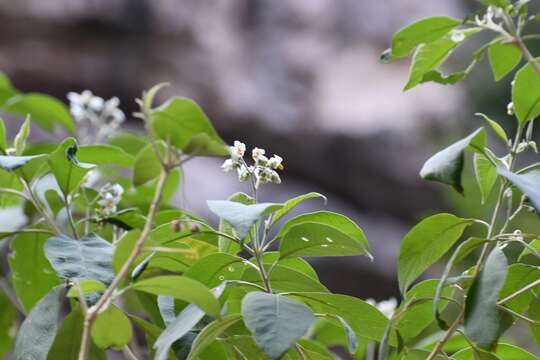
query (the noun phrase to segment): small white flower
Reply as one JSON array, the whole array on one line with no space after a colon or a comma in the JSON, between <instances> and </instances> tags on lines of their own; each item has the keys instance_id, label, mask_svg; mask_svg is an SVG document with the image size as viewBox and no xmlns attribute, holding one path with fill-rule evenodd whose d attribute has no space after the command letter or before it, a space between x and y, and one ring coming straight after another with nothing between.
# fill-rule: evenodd
<instances>
[{"instance_id":1,"label":"small white flower","mask_svg":"<svg viewBox=\"0 0 540 360\"><path fill-rule=\"evenodd\" d=\"M451 33L451 40L456 43L460 43L461 42L465 39L465 35L462 31L458 30L453 30Z\"/></svg>"},{"instance_id":2,"label":"small white flower","mask_svg":"<svg viewBox=\"0 0 540 360\"><path fill-rule=\"evenodd\" d=\"M250 167L249 168L243 165L241 165L241 166L237 168L238 176L239 180L242 181L247 181L251 175L253 171L253 169L254 168Z\"/></svg>"},{"instance_id":3,"label":"small white flower","mask_svg":"<svg viewBox=\"0 0 540 360\"><path fill-rule=\"evenodd\" d=\"M117 209L117 206L121 200L122 194L125 192L122 186L118 184L110 185L112 184L107 184L99 190L99 194L100 198L97 203L101 208L100 210L103 215L109 216L115 213Z\"/></svg>"},{"instance_id":4,"label":"small white flower","mask_svg":"<svg viewBox=\"0 0 540 360\"><path fill-rule=\"evenodd\" d=\"M232 159L228 159L224 161L224 162L221 166L222 169L226 172L228 172L234 169L235 164Z\"/></svg>"},{"instance_id":5,"label":"small white flower","mask_svg":"<svg viewBox=\"0 0 540 360\"><path fill-rule=\"evenodd\" d=\"M246 150L246 146L245 144L241 142L236 140L233 145L229 149L230 155L233 160L238 160L244 156Z\"/></svg>"},{"instance_id":6,"label":"small white flower","mask_svg":"<svg viewBox=\"0 0 540 360\"><path fill-rule=\"evenodd\" d=\"M507 114L511 116L513 116L515 114L514 110L514 106L513 102L510 102L507 106Z\"/></svg>"},{"instance_id":7,"label":"small white flower","mask_svg":"<svg viewBox=\"0 0 540 360\"><path fill-rule=\"evenodd\" d=\"M274 154L269 160L268 162L268 166L275 170L282 170L283 168L282 161L284 160L279 156Z\"/></svg>"},{"instance_id":8,"label":"small white flower","mask_svg":"<svg viewBox=\"0 0 540 360\"><path fill-rule=\"evenodd\" d=\"M266 150L255 147L252 151L252 157L254 161L257 161L260 157L265 155L265 151Z\"/></svg>"}]
</instances>

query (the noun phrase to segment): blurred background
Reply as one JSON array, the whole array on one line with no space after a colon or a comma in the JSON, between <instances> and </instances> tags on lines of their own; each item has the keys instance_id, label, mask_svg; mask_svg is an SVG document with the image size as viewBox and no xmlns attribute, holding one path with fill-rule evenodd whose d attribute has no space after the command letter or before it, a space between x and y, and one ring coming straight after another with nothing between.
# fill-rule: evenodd
<instances>
[{"instance_id":1,"label":"blurred background","mask_svg":"<svg viewBox=\"0 0 540 360\"><path fill-rule=\"evenodd\" d=\"M420 1L407 0L343 1L321 0L213 0L0 0L0 68L20 90L45 92L65 100L67 92L87 89L104 98L118 96L129 119L126 125L136 131L142 124L129 115L137 109L133 99L150 86L165 81L172 83L161 96L181 95L192 98L202 106L226 141L242 140L250 147L261 147L284 158L285 168L280 186L268 185L263 190L261 199L278 202L313 190L328 196L327 209L342 212L357 222L364 230L371 244L374 262L366 258L328 259L315 261L322 280L332 291L380 300L397 295L396 259L401 238L420 218L439 211L456 211L461 215L483 215L470 171L465 180L467 200L447 188L421 180L417 174L423 163L432 153L461 138L484 123L473 113L485 112L512 128L513 120L506 115L506 105L510 100L509 76L499 83L494 83L486 58L463 84L451 87L427 84L403 93L408 73L408 61L382 65L378 55L389 46L392 33L407 24L425 16L444 15L462 18L477 7L474 1L442 0ZM223 174L220 168L222 159L198 159L186 165L184 186L177 196L178 202L195 213L215 220L206 207L206 199L224 199L234 192L248 189L231 174ZM467 64L468 54L462 60L451 57L448 69L459 69ZM315 210L325 207L321 200L312 200L301 210ZM465 52L479 46L476 39L465 45Z\"/></svg>"}]
</instances>

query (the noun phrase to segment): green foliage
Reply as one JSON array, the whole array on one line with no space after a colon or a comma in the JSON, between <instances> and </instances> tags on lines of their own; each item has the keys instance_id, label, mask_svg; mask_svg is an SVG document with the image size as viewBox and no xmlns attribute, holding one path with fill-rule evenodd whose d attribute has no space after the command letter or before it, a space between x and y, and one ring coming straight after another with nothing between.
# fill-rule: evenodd
<instances>
[{"instance_id":1,"label":"green foliage","mask_svg":"<svg viewBox=\"0 0 540 360\"><path fill-rule=\"evenodd\" d=\"M495 43L490 45L488 49L488 54L489 60L493 73L493 75L496 81L500 80L517 66L521 60L522 56L521 52L519 48L513 44Z\"/></svg>"},{"instance_id":2,"label":"green foliage","mask_svg":"<svg viewBox=\"0 0 540 360\"><path fill-rule=\"evenodd\" d=\"M524 126L525 123L530 120L534 120L540 113L540 79L532 64L527 64L518 71L514 79L514 84L512 87L512 100L519 126ZM538 64L537 60L535 64Z\"/></svg>"}]
</instances>

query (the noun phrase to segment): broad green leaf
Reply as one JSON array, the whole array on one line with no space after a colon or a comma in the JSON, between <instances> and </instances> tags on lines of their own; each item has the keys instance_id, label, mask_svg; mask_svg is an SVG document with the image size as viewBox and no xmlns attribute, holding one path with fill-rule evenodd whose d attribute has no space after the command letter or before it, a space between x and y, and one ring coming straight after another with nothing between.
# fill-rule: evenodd
<instances>
[{"instance_id":1,"label":"broad green leaf","mask_svg":"<svg viewBox=\"0 0 540 360\"><path fill-rule=\"evenodd\" d=\"M77 359L80 349L84 320L84 315L79 307L77 307L70 312L64 319L62 324L55 337L54 342L48 354L47 359L49 360L66 359ZM92 343L91 342L88 360L107 360L106 354Z\"/></svg>"},{"instance_id":2,"label":"broad green leaf","mask_svg":"<svg viewBox=\"0 0 540 360\"><path fill-rule=\"evenodd\" d=\"M184 152L198 155L221 156L228 154L227 148L200 107L193 101L189 99L180 97L174 97L156 109L152 110L151 119L152 128L157 137L166 141L170 141L171 144Z\"/></svg>"},{"instance_id":3,"label":"broad green leaf","mask_svg":"<svg viewBox=\"0 0 540 360\"><path fill-rule=\"evenodd\" d=\"M505 283L500 292L500 297L501 299L512 294L522 288L539 279L540 279L540 271L539 267L516 263L509 266L508 268L508 272ZM521 313L525 313L533 297L532 292L526 292L509 301L505 302L505 306L516 312ZM533 289L534 290L538 290L540 286Z\"/></svg>"},{"instance_id":4,"label":"broad green leaf","mask_svg":"<svg viewBox=\"0 0 540 360\"><path fill-rule=\"evenodd\" d=\"M6 135L6 131L4 122L0 117L0 154L6 154L6 150L8 146L7 143Z\"/></svg>"},{"instance_id":5,"label":"broad green leaf","mask_svg":"<svg viewBox=\"0 0 540 360\"><path fill-rule=\"evenodd\" d=\"M189 332L202 320L205 314L200 308L193 304L191 304L185 308L180 313L166 328L159 336L152 347L156 350L156 354L154 360L166 360L171 347L176 341L184 336ZM220 297L226 286L221 285L218 287L213 289L212 293L216 298Z\"/></svg>"},{"instance_id":6,"label":"broad green leaf","mask_svg":"<svg viewBox=\"0 0 540 360\"><path fill-rule=\"evenodd\" d=\"M64 200L62 199L60 195L56 189L50 189L46 191L45 192L45 198L47 202L48 206L52 213L54 217L56 217L59 211L63 209L65 206Z\"/></svg>"},{"instance_id":7,"label":"broad green leaf","mask_svg":"<svg viewBox=\"0 0 540 360\"><path fill-rule=\"evenodd\" d=\"M434 215L423 220L415 226L411 230L404 238L401 245L398 262L398 275L401 293L404 293L413 282L423 273L443 256L460 238L465 228L473 223L474 220L459 218L451 214L442 213Z\"/></svg>"},{"instance_id":8,"label":"broad green leaf","mask_svg":"<svg viewBox=\"0 0 540 360\"><path fill-rule=\"evenodd\" d=\"M351 256L368 254L363 243L334 227L315 222L302 222L292 227L284 234L279 248L280 254L280 258L284 258L304 256Z\"/></svg>"},{"instance_id":9,"label":"broad green leaf","mask_svg":"<svg viewBox=\"0 0 540 360\"><path fill-rule=\"evenodd\" d=\"M22 305L27 312L44 296L54 287L60 282L55 274L53 269L44 254L44 244L48 238L48 234L34 233L20 233L12 239L10 246L11 252L8 260L12 275L13 286Z\"/></svg>"},{"instance_id":10,"label":"broad green leaf","mask_svg":"<svg viewBox=\"0 0 540 360\"><path fill-rule=\"evenodd\" d=\"M62 287L58 286L53 289L37 303L20 327L15 343L14 356L14 360L25 360L29 359L36 360L46 360L49 351L53 343L58 327L58 321L61 311L61 304L62 296L64 291Z\"/></svg>"},{"instance_id":11,"label":"broad green leaf","mask_svg":"<svg viewBox=\"0 0 540 360\"><path fill-rule=\"evenodd\" d=\"M48 95L36 93L30 93L13 96L3 107L6 113L22 116L30 115L32 120L42 128L50 132L54 131L55 125L59 125L70 133L74 132L75 128L69 111L64 103Z\"/></svg>"},{"instance_id":12,"label":"broad green leaf","mask_svg":"<svg viewBox=\"0 0 540 360\"><path fill-rule=\"evenodd\" d=\"M335 355L333 354L321 344L312 340L305 339L301 339L297 344L303 355L309 359L318 360L335 360ZM294 349L290 349L287 355L289 355L289 359L285 360L303 360L301 355Z\"/></svg>"},{"instance_id":13,"label":"broad green leaf","mask_svg":"<svg viewBox=\"0 0 540 360\"><path fill-rule=\"evenodd\" d=\"M479 187L483 205L485 203L492 189L496 182L497 176L497 168L483 155L479 153L475 153L473 157L473 161L475 173L476 180Z\"/></svg>"},{"instance_id":14,"label":"broad green leaf","mask_svg":"<svg viewBox=\"0 0 540 360\"><path fill-rule=\"evenodd\" d=\"M77 158L84 163L89 163L97 165L115 165L125 167L131 167L134 162L133 156L127 153L119 147L103 144L97 145L84 145L78 148Z\"/></svg>"},{"instance_id":15,"label":"broad green leaf","mask_svg":"<svg viewBox=\"0 0 540 360\"><path fill-rule=\"evenodd\" d=\"M540 213L540 171L533 171L523 174L516 174L511 172L504 167L500 165L497 169L498 174L506 178L522 192L527 197L534 207L537 213Z\"/></svg>"},{"instance_id":16,"label":"broad green leaf","mask_svg":"<svg viewBox=\"0 0 540 360\"><path fill-rule=\"evenodd\" d=\"M118 273L122 267L129 257L135 245L141 234L141 230L137 229L133 229L135 230L128 231L122 236L116 245L113 256L112 261L112 265L115 273Z\"/></svg>"},{"instance_id":17,"label":"broad green leaf","mask_svg":"<svg viewBox=\"0 0 540 360\"><path fill-rule=\"evenodd\" d=\"M495 247L489 255L483 268L475 279L467 294L464 321L465 334L469 340L476 344L483 349L491 349L496 342L500 334L499 325L499 316L497 306L497 301L507 275L508 267L508 262L503 252L499 247Z\"/></svg>"},{"instance_id":18,"label":"broad green leaf","mask_svg":"<svg viewBox=\"0 0 540 360\"><path fill-rule=\"evenodd\" d=\"M489 60L495 81L499 81L501 79L511 71L518 65L521 60L522 55L520 50L518 46L514 44L509 43L509 44L497 42L489 46L488 50L488 54Z\"/></svg>"},{"instance_id":19,"label":"broad green leaf","mask_svg":"<svg viewBox=\"0 0 540 360\"><path fill-rule=\"evenodd\" d=\"M476 348L468 347L470 348L463 349L457 352L453 357L453 359L458 360L501 360L498 356L491 352Z\"/></svg>"},{"instance_id":20,"label":"broad green leaf","mask_svg":"<svg viewBox=\"0 0 540 360\"><path fill-rule=\"evenodd\" d=\"M68 297L77 298L79 297L79 292L78 288L80 288L82 294L86 295L99 292L103 292L106 290L106 286L101 282L97 280L81 280L78 284L74 284L69 290L67 294Z\"/></svg>"},{"instance_id":21,"label":"broad green leaf","mask_svg":"<svg viewBox=\"0 0 540 360\"><path fill-rule=\"evenodd\" d=\"M114 275L112 267L112 260L114 248L110 243L93 233L91 233L78 240L73 239L63 235L52 237L47 240L45 244L45 253L51 264L60 277L73 281L90 280L98 280L104 284L108 285L112 282Z\"/></svg>"},{"instance_id":22,"label":"broad green leaf","mask_svg":"<svg viewBox=\"0 0 540 360\"><path fill-rule=\"evenodd\" d=\"M49 157L49 165L55 177L60 188L66 197L79 187L87 172L91 170L94 166L93 164L81 163L78 160L76 156L78 149L77 141L73 138L66 138Z\"/></svg>"},{"instance_id":23,"label":"broad green leaf","mask_svg":"<svg viewBox=\"0 0 540 360\"><path fill-rule=\"evenodd\" d=\"M15 149L15 155L22 155L24 151L26 146L26 142L30 133L30 117L28 116L27 115L26 119L19 130L14 139L13 146Z\"/></svg>"},{"instance_id":24,"label":"broad green leaf","mask_svg":"<svg viewBox=\"0 0 540 360\"><path fill-rule=\"evenodd\" d=\"M244 239L248 234L252 226L263 217L268 215L282 208L284 204L268 203L262 203L250 205L246 205L233 201L206 201L211 211L222 219L228 222L235 230L240 239Z\"/></svg>"},{"instance_id":25,"label":"broad green leaf","mask_svg":"<svg viewBox=\"0 0 540 360\"><path fill-rule=\"evenodd\" d=\"M504 143L504 144L508 144L508 139L507 135L505 131L500 124L490 118L486 115L482 113L475 113L475 115L480 116L487 122L495 133Z\"/></svg>"},{"instance_id":26,"label":"broad green leaf","mask_svg":"<svg viewBox=\"0 0 540 360\"><path fill-rule=\"evenodd\" d=\"M107 223L113 224L123 229L128 231L134 229L138 229L142 230L146 222L146 216L142 215L139 209L135 208L127 208L129 209L124 209L117 212L111 216L100 220Z\"/></svg>"},{"instance_id":27,"label":"broad green leaf","mask_svg":"<svg viewBox=\"0 0 540 360\"><path fill-rule=\"evenodd\" d=\"M131 285L129 289L141 291L157 295L170 296L196 305L207 314L215 317L219 317L221 307L219 303L208 288L199 282L184 276L166 275L141 280Z\"/></svg>"},{"instance_id":28,"label":"broad green leaf","mask_svg":"<svg viewBox=\"0 0 540 360\"><path fill-rule=\"evenodd\" d=\"M242 313L246 326L254 336L257 343L267 355L269 359L273 360L279 358L306 333L315 320L313 313L307 306L287 298L281 295L271 294L260 292L253 292L246 295L242 302Z\"/></svg>"},{"instance_id":29,"label":"broad green leaf","mask_svg":"<svg viewBox=\"0 0 540 360\"><path fill-rule=\"evenodd\" d=\"M394 34L392 40L391 54L393 58L400 58L408 56L412 50L421 44L430 43L441 38L447 34L453 29L460 25L461 21L447 17L439 16L423 19L418 21L405 27Z\"/></svg>"},{"instance_id":30,"label":"broad green leaf","mask_svg":"<svg viewBox=\"0 0 540 360\"><path fill-rule=\"evenodd\" d=\"M191 351L188 356L186 360L196 359L211 343L215 341L218 336L220 335L231 326L243 319L240 314L232 314L226 316L211 323L204 328L200 332L195 339L191 347Z\"/></svg>"},{"instance_id":31,"label":"broad green leaf","mask_svg":"<svg viewBox=\"0 0 540 360\"><path fill-rule=\"evenodd\" d=\"M4 106L5 103L12 97L18 94L18 92L13 86L7 76L2 72L0 72L0 107Z\"/></svg>"},{"instance_id":32,"label":"broad green leaf","mask_svg":"<svg viewBox=\"0 0 540 360\"><path fill-rule=\"evenodd\" d=\"M148 144L136 155L133 170L133 182L135 186L140 186L156 178L160 175L162 168L160 161L156 154L156 148L159 152L162 159L166 153L166 145L163 141L159 141L154 144L156 145Z\"/></svg>"},{"instance_id":33,"label":"broad green leaf","mask_svg":"<svg viewBox=\"0 0 540 360\"><path fill-rule=\"evenodd\" d=\"M298 196L289 200L285 202L283 208L282 208L274 213L272 219L272 225L278 222L291 211L297 206L308 199L319 198L323 199L326 204L327 200L325 196L321 194L315 192L311 192L303 195Z\"/></svg>"},{"instance_id":34,"label":"broad green leaf","mask_svg":"<svg viewBox=\"0 0 540 360\"><path fill-rule=\"evenodd\" d=\"M315 270L307 261L302 258L292 258L280 259L280 253L277 251L273 252L264 252L262 261L264 265L271 265L275 262L279 262L279 265L286 267L299 272L319 282L318 276Z\"/></svg>"},{"instance_id":35,"label":"broad green leaf","mask_svg":"<svg viewBox=\"0 0 540 360\"><path fill-rule=\"evenodd\" d=\"M531 302L527 313L527 317L537 322L540 322L540 300L534 297ZM537 346L540 346L540 325L532 323L529 326L531 332L534 337Z\"/></svg>"},{"instance_id":36,"label":"broad green leaf","mask_svg":"<svg viewBox=\"0 0 540 360\"><path fill-rule=\"evenodd\" d=\"M355 332L358 338L366 338L377 341L381 341L388 323L388 319L377 309L373 306L362 300L346 295L326 293L308 293L294 292L286 295L304 303L310 307L314 313L330 314L339 316L344 319ZM396 342L391 338L391 344Z\"/></svg>"},{"instance_id":37,"label":"broad green leaf","mask_svg":"<svg viewBox=\"0 0 540 360\"><path fill-rule=\"evenodd\" d=\"M218 245L219 251L232 254L237 254L241 249L240 245L236 242L226 237L220 236L218 241ZM228 200L240 203L246 205L250 205L254 203L253 198L246 194L241 192L239 192L229 196ZM223 219L220 219L219 226L219 231L230 236L234 236L234 230L232 226Z\"/></svg>"},{"instance_id":38,"label":"broad green leaf","mask_svg":"<svg viewBox=\"0 0 540 360\"><path fill-rule=\"evenodd\" d=\"M533 252L533 249L536 253L540 253L540 240L538 239L534 239L529 243L529 247L528 248L524 248L520 255L518 259L518 261L522 263L534 265L539 265L537 264L539 260L535 255Z\"/></svg>"},{"instance_id":39,"label":"broad green leaf","mask_svg":"<svg viewBox=\"0 0 540 360\"><path fill-rule=\"evenodd\" d=\"M139 135L127 132L123 132L114 136L109 140L109 144L116 147L120 148L132 156L136 156L139 152L143 148L148 144L145 138Z\"/></svg>"},{"instance_id":40,"label":"broad green leaf","mask_svg":"<svg viewBox=\"0 0 540 360\"><path fill-rule=\"evenodd\" d=\"M183 275L197 281L209 287L214 287L227 280L239 280L242 276L244 266L243 261L245 260L237 256L224 253L215 253L202 258L189 268Z\"/></svg>"},{"instance_id":41,"label":"broad green leaf","mask_svg":"<svg viewBox=\"0 0 540 360\"><path fill-rule=\"evenodd\" d=\"M112 304L103 312L99 314L94 323L91 330L92 339L97 346L102 349L106 349L111 348L116 349L120 349L127 345L131 339L132 335L132 327L130 321L122 311Z\"/></svg>"},{"instance_id":42,"label":"broad green leaf","mask_svg":"<svg viewBox=\"0 0 540 360\"><path fill-rule=\"evenodd\" d=\"M263 351L259 347L252 336L248 335L234 335L226 337L223 341L228 345L232 346L236 353L242 354L245 359L254 360L267 360L267 358ZM283 360L291 360L286 358L284 356Z\"/></svg>"},{"instance_id":43,"label":"broad green leaf","mask_svg":"<svg viewBox=\"0 0 540 360\"><path fill-rule=\"evenodd\" d=\"M516 74L514 80L514 84L512 87L512 100L516 116L518 120L518 125L522 127L527 121L535 119L540 113L540 74L538 74L530 64L525 64ZM540 62L536 60L538 64Z\"/></svg>"},{"instance_id":44,"label":"broad green leaf","mask_svg":"<svg viewBox=\"0 0 540 360\"><path fill-rule=\"evenodd\" d=\"M420 172L420 176L425 179L440 182L450 185L458 192L463 193L462 179L462 173L464 165L464 151L468 148L478 152L482 152L486 143L486 134L483 128L479 128L471 134L465 138L440 151L427 160Z\"/></svg>"},{"instance_id":45,"label":"broad green leaf","mask_svg":"<svg viewBox=\"0 0 540 360\"><path fill-rule=\"evenodd\" d=\"M10 172L12 172L18 169L22 168L29 163L35 160L42 160L46 158L46 155L24 156L10 156L0 155L0 169Z\"/></svg>"},{"instance_id":46,"label":"broad green leaf","mask_svg":"<svg viewBox=\"0 0 540 360\"><path fill-rule=\"evenodd\" d=\"M495 359L506 360L536 360L539 358L529 352L514 345L502 343L498 343L496 349L495 354L491 357L480 357L480 360L491 360ZM458 360L470 360L473 355L473 349L471 348L461 350L453 355L453 359Z\"/></svg>"},{"instance_id":47,"label":"broad green leaf","mask_svg":"<svg viewBox=\"0 0 540 360\"><path fill-rule=\"evenodd\" d=\"M15 329L17 318L17 313L15 307L11 303L9 299L0 290L0 309L3 309L0 313L0 358L4 358L11 349L13 344L14 338L13 330Z\"/></svg>"},{"instance_id":48,"label":"broad green leaf","mask_svg":"<svg viewBox=\"0 0 540 360\"><path fill-rule=\"evenodd\" d=\"M272 290L276 292L287 292L291 291L300 292L328 292L328 289L318 281L300 272L285 266L275 265L269 276ZM242 280L259 285L264 287L264 284L257 270L251 267L247 267L244 272Z\"/></svg>"}]
</instances>

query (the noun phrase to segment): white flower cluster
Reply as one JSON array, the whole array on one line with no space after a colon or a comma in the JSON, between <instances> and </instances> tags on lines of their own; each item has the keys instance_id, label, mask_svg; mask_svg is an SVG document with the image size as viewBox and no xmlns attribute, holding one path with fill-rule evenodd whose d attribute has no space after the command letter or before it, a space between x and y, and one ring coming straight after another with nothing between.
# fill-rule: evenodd
<instances>
[{"instance_id":1,"label":"white flower cluster","mask_svg":"<svg viewBox=\"0 0 540 360\"><path fill-rule=\"evenodd\" d=\"M486 12L481 19L477 14L475 17L475 23L478 27L498 32L510 38L511 37L506 31L501 24L494 21L495 20L502 18L504 14L502 9L493 6L489 6Z\"/></svg>"},{"instance_id":2,"label":"white flower cluster","mask_svg":"<svg viewBox=\"0 0 540 360\"><path fill-rule=\"evenodd\" d=\"M396 298L392 297L387 300L384 300L380 302L377 302L373 299L367 299L366 302L374 306L389 319L393 316L394 312L397 307L398 304Z\"/></svg>"},{"instance_id":3,"label":"white flower cluster","mask_svg":"<svg viewBox=\"0 0 540 360\"><path fill-rule=\"evenodd\" d=\"M508 103L507 108L507 114L511 116L513 116L515 113L514 106L513 102L509 102L511 103Z\"/></svg>"},{"instance_id":4,"label":"white flower cluster","mask_svg":"<svg viewBox=\"0 0 540 360\"><path fill-rule=\"evenodd\" d=\"M99 199L97 203L101 207L99 210L99 214L106 216L110 216L117 212L117 206L121 199L124 192L124 190L122 186L118 184L110 185L112 184L105 184L99 191Z\"/></svg>"},{"instance_id":5,"label":"white flower cluster","mask_svg":"<svg viewBox=\"0 0 540 360\"><path fill-rule=\"evenodd\" d=\"M74 92L68 93L67 97L70 102L70 111L74 119L78 123L77 127L80 136L80 140L87 143L96 142L101 142L114 133L125 120L125 116L122 110L119 109L120 102L118 98L114 97L106 101L102 98L94 95L91 91L86 90L79 94Z\"/></svg>"},{"instance_id":6,"label":"white flower cluster","mask_svg":"<svg viewBox=\"0 0 540 360\"><path fill-rule=\"evenodd\" d=\"M272 183L279 184L281 183L281 179L276 170L283 170L282 159L279 155L274 155L268 159L265 155L265 150L255 147L252 152L253 165L247 165L244 159L246 148L245 144L239 141L235 141L233 146L229 147L230 158L225 161L222 166L222 169L227 172L233 170L237 170L239 181L246 181L253 177L255 181L255 187L258 188L260 184Z\"/></svg>"}]
</instances>

